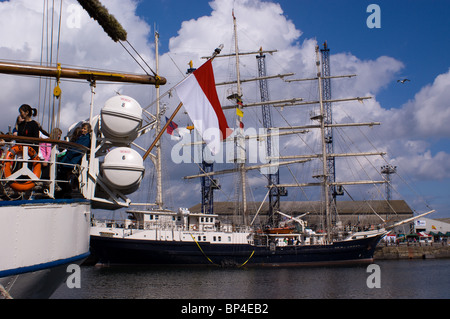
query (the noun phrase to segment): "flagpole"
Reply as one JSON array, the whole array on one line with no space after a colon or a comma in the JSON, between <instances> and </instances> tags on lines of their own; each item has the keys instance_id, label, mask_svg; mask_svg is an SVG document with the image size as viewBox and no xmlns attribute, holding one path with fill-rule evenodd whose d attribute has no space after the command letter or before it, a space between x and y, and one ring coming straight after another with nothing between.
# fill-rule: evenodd
<instances>
[{"instance_id":1,"label":"flagpole","mask_svg":"<svg viewBox=\"0 0 450 319\"><path fill-rule=\"evenodd\" d=\"M182 101L180 103L175 110L169 119L159 133L154 141L143 156L143 160L145 160L158 142L176 115L180 110L183 105ZM207 62L212 60L220 53L223 48L223 47L222 43L218 48L216 48L213 54L209 60Z\"/></svg>"},{"instance_id":2,"label":"flagpole","mask_svg":"<svg viewBox=\"0 0 450 319\"><path fill-rule=\"evenodd\" d=\"M174 112L164 126L159 132L156 138L144 155L143 158L143 160L145 160L158 142L174 118L181 108L183 104L184 103L180 103Z\"/></svg>"}]
</instances>

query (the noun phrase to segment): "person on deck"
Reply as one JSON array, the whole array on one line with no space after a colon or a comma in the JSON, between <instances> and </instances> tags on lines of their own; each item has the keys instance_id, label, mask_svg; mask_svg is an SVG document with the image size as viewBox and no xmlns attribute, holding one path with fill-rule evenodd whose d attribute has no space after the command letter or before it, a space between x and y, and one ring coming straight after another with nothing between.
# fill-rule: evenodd
<instances>
[{"instance_id":1,"label":"person on deck","mask_svg":"<svg viewBox=\"0 0 450 319\"><path fill-rule=\"evenodd\" d=\"M39 132L41 132L48 137L50 134L43 130L40 124L31 118L37 115L37 109L33 108L27 104L24 104L19 107L20 119L21 117L22 121L17 120L17 135L20 136L32 137L39 138Z\"/></svg>"},{"instance_id":2,"label":"person on deck","mask_svg":"<svg viewBox=\"0 0 450 319\"><path fill-rule=\"evenodd\" d=\"M62 158L60 162L58 174L58 180L65 180L69 181L69 184L64 184L60 185L62 192L66 194L70 193L79 192L78 178L74 172L75 165L80 164L83 157L84 153L79 150L73 149L68 149L66 153ZM91 136L91 125L88 123L83 123L81 127L81 135L73 142L90 148Z\"/></svg>"},{"instance_id":3,"label":"person on deck","mask_svg":"<svg viewBox=\"0 0 450 319\"><path fill-rule=\"evenodd\" d=\"M19 124L23 122L24 120L20 114L19 114L16 120L16 122L14 128L12 132L13 135L16 136L18 135L18 130Z\"/></svg>"},{"instance_id":4,"label":"person on deck","mask_svg":"<svg viewBox=\"0 0 450 319\"><path fill-rule=\"evenodd\" d=\"M17 135L19 136L39 138L40 131L41 132L48 137L49 133L44 130L39 123L31 118L37 115L37 109L33 108L29 104L24 104L19 107L19 112L20 114L16 121ZM36 146L31 147L38 153L40 147Z\"/></svg>"},{"instance_id":5,"label":"person on deck","mask_svg":"<svg viewBox=\"0 0 450 319\"><path fill-rule=\"evenodd\" d=\"M42 164L43 165L42 172L42 178L44 179L48 179L49 177L49 168L48 163L50 160L51 155L52 145L51 143L41 143L39 147L39 155L40 159L44 161ZM51 132L50 136L50 140L60 140L62 133L61 129L57 128L54 128Z\"/></svg>"},{"instance_id":6,"label":"person on deck","mask_svg":"<svg viewBox=\"0 0 450 319\"><path fill-rule=\"evenodd\" d=\"M71 139L72 142L88 147L90 147L91 137L90 135L91 131L91 125L88 123L83 123L81 127L81 135L77 137L76 136L74 140ZM80 164L82 159L83 155L84 154L79 151L75 150L68 150L61 160L61 163L74 164Z\"/></svg>"}]
</instances>

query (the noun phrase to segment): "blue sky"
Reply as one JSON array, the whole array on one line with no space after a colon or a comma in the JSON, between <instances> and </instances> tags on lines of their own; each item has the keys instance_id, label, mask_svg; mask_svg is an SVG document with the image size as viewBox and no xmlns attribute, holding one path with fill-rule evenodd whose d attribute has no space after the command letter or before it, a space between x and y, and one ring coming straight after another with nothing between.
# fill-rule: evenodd
<instances>
[{"instance_id":1,"label":"blue sky","mask_svg":"<svg viewBox=\"0 0 450 319\"><path fill-rule=\"evenodd\" d=\"M379 121L384 124L375 132L374 144L378 149L389 152L387 160L399 167L399 176L395 182L407 180L417 192L403 196L415 209L419 193L430 206L438 211L435 217L450 216L450 73L448 54L450 50L450 23L448 19L450 0L369 0L281 0L277 1L243 0L184 1L178 0L102 0L102 2L127 30L129 40L146 59L150 65L154 65L153 31L155 25L160 35L161 73L170 82L163 88L163 92L182 79L189 60L193 59L196 67L201 63L199 57L210 53L220 42L225 44L224 52L229 52L232 29L231 8L235 7L241 51L255 50L262 46L266 49L279 49L278 53L267 60L269 73L295 72L297 78L314 75L313 45L327 41L332 53L332 75L357 73L359 78L346 82L333 82L333 97L370 96L374 98L362 106L357 104L336 105L336 119L345 120L346 112L354 112L354 121ZM105 35L99 26L82 11L76 11L81 24L73 28L63 23L62 30L60 59L63 64L89 66L107 69L142 72L120 46ZM30 0L0 1L0 59L38 62L41 55L42 1ZM199 182L185 183L181 176L199 171L182 165L168 166L171 181L167 188L168 207L192 206L200 201ZM64 96L62 128L66 129L78 117L87 115L90 98L89 90L84 83L63 83L62 88ZM37 104L37 85L35 80L2 76L4 105ZM96 112L100 109L103 102L117 91L132 96L146 106L155 96L148 88L120 85L97 85ZM270 81L271 96L294 97L308 92L304 87L290 86ZM371 3L380 6L381 28L368 28L366 21L370 14L366 10ZM63 22L71 17L70 7L78 5L76 0L63 0ZM217 81L227 70L227 64L216 59L214 63ZM4 128L15 120L15 107L12 112L6 111L0 122ZM175 98L164 100L170 112L178 103ZM260 188L255 196L256 201L264 198L264 188ZM293 109L282 111L289 117L299 117ZM255 71L254 59L242 62ZM188 122L181 114L177 120L182 126ZM406 77L412 81L401 85L396 81ZM252 99L250 89L244 94L247 100ZM398 186L402 194L410 187ZM21 87L21 95L14 94L16 87ZM250 183L259 179L255 176L250 176ZM307 124L295 119L293 124ZM421 204L417 203L417 210L423 211ZM297 196L287 200L303 200ZM235 123L231 115L228 122Z\"/></svg>"},{"instance_id":2,"label":"blue sky","mask_svg":"<svg viewBox=\"0 0 450 319\"><path fill-rule=\"evenodd\" d=\"M286 17L294 22L297 28L303 32L303 37L316 38L318 42L327 41L333 53L350 52L362 59L372 59L385 55L396 58L404 63L405 67L401 74L413 80L407 87L399 90L395 82L391 85L394 90L387 89L380 97L392 107L396 107L410 99L421 87L433 81L436 76L449 68L450 65L443 55L450 50L450 40L447 35L450 31L448 16L450 9L450 3L445 0L424 1L420 0L368 0L341 0L337 1L327 0L282 0L271 2L279 3ZM211 8L208 1L185 2L177 0L145 0L138 3L137 14L151 25L156 27L161 36L161 52L168 51L168 40L177 34L182 22L211 14ZM369 29L365 23L369 15L366 8L371 4L379 4L381 11L381 29Z\"/></svg>"},{"instance_id":3,"label":"blue sky","mask_svg":"<svg viewBox=\"0 0 450 319\"><path fill-rule=\"evenodd\" d=\"M302 32L299 43L306 39L316 39L318 43L328 42L332 54L348 53L362 60L374 60L382 56L392 57L404 65L388 83L384 83L376 93L376 99L384 109L401 109L404 104L414 99L416 94L423 88L431 84L440 74L448 72L450 64L447 54L450 49L450 24L448 20L450 9L450 2L445 0L429 1L413 0L379 1L343 0L339 1L321 0L282 0L273 2L280 4L286 18L294 23L296 28ZM162 37L161 51L166 53L169 49L167 40L177 35L183 21L189 20L211 15L211 7L207 1L199 1L186 3L182 1L165 0L161 1L140 1L137 12L150 24L156 26ZM439 214L448 216L448 197L450 197L450 183L448 178L442 179L430 176L431 181L424 181L416 185L418 192L429 194L431 201L441 208ZM430 134L419 139L428 143L428 148L433 155L442 152L449 152L449 134ZM371 13L366 11L369 4L378 4L381 10L381 28L368 28L366 21ZM412 81L400 85L396 79L408 78ZM427 114L432 117L440 114ZM239 22L246 19L240 17ZM410 130L414 130L413 125Z\"/></svg>"}]
</instances>

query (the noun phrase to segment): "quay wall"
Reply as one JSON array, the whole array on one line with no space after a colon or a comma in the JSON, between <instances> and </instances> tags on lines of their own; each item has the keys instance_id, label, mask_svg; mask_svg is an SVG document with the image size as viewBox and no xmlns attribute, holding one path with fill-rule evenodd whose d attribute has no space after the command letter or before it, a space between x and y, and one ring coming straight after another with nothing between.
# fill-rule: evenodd
<instances>
[{"instance_id":1,"label":"quay wall","mask_svg":"<svg viewBox=\"0 0 450 319\"><path fill-rule=\"evenodd\" d=\"M379 244L376 249L374 256L374 260L382 260L405 259L421 259L444 258L450 258L450 246L445 243L435 243L431 244L429 243L427 244L420 244L398 245L387 245Z\"/></svg>"}]
</instances>

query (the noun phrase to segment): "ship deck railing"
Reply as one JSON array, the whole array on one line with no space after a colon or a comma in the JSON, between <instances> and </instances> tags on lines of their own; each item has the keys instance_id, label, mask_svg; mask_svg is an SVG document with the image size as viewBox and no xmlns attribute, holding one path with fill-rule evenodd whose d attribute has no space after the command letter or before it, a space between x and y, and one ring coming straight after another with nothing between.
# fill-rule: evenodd
<instances>
[{"instance_id":1,"label":"ship deck railing","mask_svg":"<svg viewBox=\"0 0 450 319\"><path fill-rule=\"evenodd\" d=\"M450 241L444 240L441 241L432 241L424 242L426 241L408 242L401 242L397 243L387 242L383 242L378 246L388 246L393 247L397 246L398 247L405 246L409 247L410 246L414 247L433 246L450 246Z\"/></svg>"},{"instance_id":2,"label":"ship deck railing","mask_svg":"<svg viewBox=\"0 0 450 319\"><path fill-rule=\"evenodd\" d=\"M58 179L58 167L63 165L69 170L76 171L79 182L79 190L83 186L85 182L82 177L87 168L80 164L61 163L58 157L59 149L68 151L71 150L82 153L86 160L89 148L78 144L61 140L44 139L9 135L0 135L0 197L4 200L13 200L25 198L25 195L39 195L50 198L55 198L61 186L70 182L65 179ZM31 147L39 150L39 146L44 143L50 144L51 150L51 156L49 161L45 161L39 157L39 160L33 160L27 155L25 160L22 154L18 154L12 159L6 158L8 152L16 145L22 146L24 150ZM40 176L20 176L16 179L12 179L5 176L5 164L12 161L11 176L17 171L23 167L23 163L41 163L41 172ZM33 188L27 191L17 191L10 187L11 183L18 182L26 182L33 181L35 185ZM45 162L48 166L48 175L45 179L42 174ZM29 171L33 171L29 164ZM65 196L63 193L58 195Z\"/></svg>"},{"instance_id":3,"label":"ship deck railing","mask_svg":"<svg viewBox=\"0 0 450 319\"><path fill-rule=\"evenodd\" d=\"M194 231L211 232L219 232L230 233L234 232L241 233L249 233L249 229L246 227L242 227L238 226L234 227L229 225L221 225L220 227L214 226L211 228L207 228L203 229L198 227L198 224L183 225L176 221L165 221L159 222L151 221L153 222L143 221L145 222L134 221L130 223L130 220L126 219L103 219L97 218L92 221L92 225L108 228L128 229L133 230L150 230L173 231L181 231L190 232Z\"/></svg>"}]
</instances>

